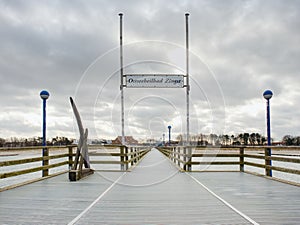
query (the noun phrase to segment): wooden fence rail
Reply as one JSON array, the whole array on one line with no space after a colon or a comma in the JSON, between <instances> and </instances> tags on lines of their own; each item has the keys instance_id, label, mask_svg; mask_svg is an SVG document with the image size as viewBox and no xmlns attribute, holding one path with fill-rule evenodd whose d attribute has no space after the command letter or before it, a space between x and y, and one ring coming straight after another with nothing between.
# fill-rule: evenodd
<instances>
[{"instance_id":1,"label":"wooden fence rail","mask_svg":"<svg viewBox=\"0 0 300 225\"><path fill-rule=\"evenodd\" d=\"M300 165L300 159L300 147L272 147L272 151L275 150L277 154L269 155L266 153L269 148L264 146L255 147L241 146L239 147L215 148L183 146L173 146L169 147L162 147L158 148L161 152L171 159L175 164L185 171L195 171L194 167L201 165L213 165L217 166L224 165L239 165L239 171L243 172L249 172L248 167L261 168L265 170L265 175L272 176L272 171L277 171L285 173L300 175L299 167L293 168L289 168L289 166L279 164L275 166L271 163L278 162L284 162L288 165ZM46 171L47 177L55 176L64 172L68 172L72 166L75 154L76 144L69 146L58 146L14 148L0 148L0 155L11 154L19 151L38 150L42 151L46 147L50 155L42 157L23 158L5 161L0 161L0 180L2 179L40 171ZM89 148L91 158L90 162L92 165L120 165L118 171L125 171L139 162L142 157L150 151L150 147L140 146L106 145L91 145ZM68 168L52 174L48 173L51 168L62 167L68 165ZM282 150L293 150L293 153L289 155L279 154ZM58 152L54 154L56 150L60 150L64 152ZM57 159L61 159L58 163ZM39 165L35 163L41 162ZM245 169L247 165L247 171ZM34 163L34 165L29 164ZM23 164L24 166L20 168Z\"/></svg>"},{"instance_id":2,"label":"wooden fence rail","mask_svg":"<svg viewBox=\"0 0 300 225\"><path fill-rule=\"evenodd\" d=\"M49 169L69 165L69 169L74 161L72 159L74 154L73 149L77 145L71 145L69 146L48 146L44 147L40 146L38 147L34 146L32 147L10 148L0 148L0 152L3 153L14 152L19 151L23 152L31 150L39 150L42 152L43 149L47 149L49 151L53 152L59 150L67 150L67 153L64 153L41 157L26 158L13 160L5 161L0 162L0 167L9 167L13 168L9 171L0 173L0 179L31 173L42 171L47 171L42 175L45 176L44 174L49 174L46 176L50 176ZM25 165L23 164L27 164L29 165L22 168L24 169L14 169L13 166ZM53 159L62 159L63 161L50 164L48 163ZM30 164L35 162L41 162L41 166L30 166ZM68 172L67 168L64 172ZM56 174L51 174L52 176Z\"/></svg>"},{"instance_id":3,"label":"wooden fence rail","mask_svg":"<svg viewBox=\"0 0 300 225\"><path fill-rule=\"evenodd\" d=\"M39 150L42 154L42 150L46 148L49 153L53 153L57 150L64 150L67 152L40 157L24 158L5 161L0 161L0 179L41 171L45 171L47 172L42 174L46 177L50 177L64 172L68 172L72 166L75 153L76 145L72 145L68 146L51 146L41 147L43 146L36 147L4 148L0 148L0 152L3 156L11 154L16 155L11 153L20 152L32 150ZM90 160L91 164L120 164L120 170L128 170L132 166L136 164L150 149L149 147L139 146L131 146L109 145L105 146L101 145L93 145L89 147L90 151L95 149L99 150L108 150L107 152L97 152L89 154L92 156L104 157L111 156L118 156L120 161L104 160ZM58 173L49 174L49 169L59 167L69 165L69 169L66 169ZM61 159L62 161L58 162L50 163L52 159ZM37 166L36 164L30 166L30 163L35 163L37 162L41 162L41 164ZM110 154L109 149L117 149L117 152L111 152ZM24 165L22 169L17 169L19 165ZM1 171L1 166L9 169ZM47 174L46 176L43 174Z\"/></svg>"},{"instance_id":4,"label":"wooden fence rail","mask_svg":"<svg viewBox=\"0 0 300 225\"><path fill-rule=\"evenodd\" d=\"M91 152L90 155L92 157L96 156L97 157L109 157L107 156L119 157L119 160L110 160L106 159L100 160L95 160L91 159L90 162L92 164L116 164L120 165L120 170L125 171L123 170L127 170L132 166L139 162L142 157L149 152L151 148L150 147L140 146L125 146L119 145L121 146L113 145L109 145L105 146L94 146L89 149L98 148L102 148L106 150L106 152ZM116 153L116 148L118 149Z\"/></svg>"},{"instance_id":5,"label":"wooden fence rail","mask_svg":"<svg viewBox=\"0 0 300 225\"><path fill-rule=\"evenodd\" d=\"M298 154L287 155L283 154L278 154L283 156L275 156L269 155L270 147L263 146L253 147L243 146L235 147L198 147L176 146L172 146L168 147L160 147L159 150L168 157L184 171L194 171L192 166L199 165L239 165L239 171L245 172L245 165L253 167L261 168L265 169L265 176L272 176L272 170L287 173L300 175L300 169L289 168L284 166L273 166L272 163L275 162L285 162L289 164L300 164L300 151L298 152L295 150L300 150L300 147L272 146L271 147L272 150L276 150L276 152L291 150ZM262 162L253 162L249 159L254 159L265 160ZM220 162L219 158L230 158L230 159L221 161Z\"/></svg>"}]
</instances>

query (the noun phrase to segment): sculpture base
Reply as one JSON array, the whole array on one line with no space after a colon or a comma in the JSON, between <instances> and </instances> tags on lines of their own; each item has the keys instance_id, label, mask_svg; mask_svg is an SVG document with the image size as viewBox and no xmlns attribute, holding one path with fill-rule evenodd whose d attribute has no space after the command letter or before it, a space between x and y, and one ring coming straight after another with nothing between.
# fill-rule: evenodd
<instances>
[{"instance_id":1,"label":"sculpture base","mask_svg":"<svg viewBox=\"0 0 300 225\"><path fill-rule=\"evenodd\" d=\"M82 171L78 170L70 170L69 173L69 180L72 181L77 181L94 173L94 170L93 170L89 168L84 168L86 169L82 169Z\"/></svg>"}]
</instances>

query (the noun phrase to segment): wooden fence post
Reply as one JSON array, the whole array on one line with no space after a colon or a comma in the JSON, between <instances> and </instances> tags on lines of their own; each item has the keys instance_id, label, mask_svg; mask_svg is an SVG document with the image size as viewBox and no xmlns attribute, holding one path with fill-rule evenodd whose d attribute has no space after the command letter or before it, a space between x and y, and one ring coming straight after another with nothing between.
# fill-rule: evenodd
<instances>
[{"instance_id":1,"label":"wooden fence post","mask_svg":"<svg viewBox=\"0 0 300 225\"><path fill-rule=\"evenodd\" d=\"M176 165L176 147L172 147L173 156L173 160Z\"/></svg>"},{"instance_id":2,"label":"wooden fence post","mask_svg":"<svg viewBox=\"0 0 300 225\"><path fill-rule=\"evenodd\" d=\"M180 168L180 147L177 147L177 163Z\"/></svg>"},{"instance_id":3,"label":"wooden fence post","mask_svg":"<svg viewBox=\"0 0 300 225\"><path fill-rule=\"evenodd\" d=\"M128 148L129 147L125 146L125 170L128 170L129 166L128 159L129 161L128 152Z\"/></svg>"},{"instance_id":4,"label":"wooden fence post","mask_svg":"<svg viewBox=\"0 0 300 225\"><path fill-rule=\"evenodd\" d=\"M120 163L121 167L122 172L124 169L124 150L125 146L120 146L120 161L121 165Z\"/></svg>"},{"instance_id":5,"label":"wooden fence post","mask_svg":"<svg viewBox=\"0 0 300 225\"><path fill-rule=\"evenodd\" d=\"M49 152L48 147L44 147L42 151L43 151L43 158L42 165L44 166L48 166L49 164L49 158L48 160ZM45 177L49 175L49 169L44 169L42 172L42 177Z\"/></svg>"},{"instance_id":6,"label":"wooden fence post","mask_svg":"<svg viewBox=\"0 0 300 225\"><path fill-rule=\"evenodd\" d=\"M134 153L135 160L134 158L134 163L137 163L139 159L138 158L139 154L138 150L140 150L136 147L134 148L135 154Z\"/></svg>"},{"instance_id":7,"label":"wooden fence post","mask_svg":"<svg viewBox=\"0 0 300 225\"><path fill-rule=\"evenodd\" d=\"M68 160L69 158L69 170L73 169L72 168L73 162L73 147L71 146L68 147L69 153L68 151L69 156Z\"/></svg>"},{"instance_id":8,"label":"wooden fence post","mask_svg":"<svg viewBox=\"0 0 300 225\"><path fill-rule=\"evenodd\" d=\"M183 147L183 155L184 153L183 162L184 160L183 170L186 171L187 169L187 164L186 166L187 160L186 151L186 147Z\"/></svg>"},{"instance_id":9,"label":"wooden fence post","mask_svg":"<svg viewBox=\"0 0 300 225\"><path fill-rule=\"evenodd\" d=\"M190 146L186 147L188 148L188 164L189 162L188 167L188 171L192 171L192 163L191 165L192 159L192 150Z\"/></svg>"},{"instance_id":10,"label":"wooden fence post","mask_svg":"<svg viewBox=\"0 0 300 225\"><path fill-rule=\"evenodd\" d=\"M265 167L266 165L265 172L266 176L268 176L272 177L272 169L268 168L271 166L272 166L272 160L267 158L270 157L271 157L271 148L265 148Z\"/></svg>"},{"instance_id":11,"label":"wooden fence post","mask_svg":"<svg viewBox=\"0 0 300 225\"><path fill-rule=\"evenodd\" d=\"M240 172L244 172L244 147L240 147L240 163L239 161L240 165Z\"/></svg>"},{"instance_id":12,"label":"wooden fence post","mask_svg":"<svg viewBox=\"0 0 300 225\"><path fill-rule=\"evenodd\" d=\"M132 167L134 164L134 158L133 160L134 156L134 147L130 147L130 159L131 163L130 163Z\"/></svg>"}]
</instances>

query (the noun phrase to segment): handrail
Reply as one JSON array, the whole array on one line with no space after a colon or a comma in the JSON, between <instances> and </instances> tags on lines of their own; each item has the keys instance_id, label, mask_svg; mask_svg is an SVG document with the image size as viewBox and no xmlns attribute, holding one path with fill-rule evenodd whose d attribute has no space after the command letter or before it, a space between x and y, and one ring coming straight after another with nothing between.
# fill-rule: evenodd
<instances>
[{"instance_id":1,"label":"handrail","mask_svg":"<svg viewBox=\"0 0 300 225\"><path fill-rule=\"evenodd\" d=\"M0 180L6 178L35 172L40 171L47 171L48 176L53 176L53 174L48 174L50 168L60 167L65 165L69 165L69 170L72 166L73 162L73 158L75 155L74 150L78 145L69 145L67 146L40 146L24 147L0 148L0 152L15 151L41 150L46 148L51 152L57 150L66 149L68 153L62 153L48 156L40 157L27 158L17 159L5 161L0 162L0 168L17 166L22 165L39 162L47 161L47 164L41 163L41 166L35 166L28 168L19 169L18 168L3 172L0 172ZM91 164L121 164L120 170L128 170L132 166L138 162L142 157L150 151L150 147L140 146L134 146L112 145L90 145L88 149L100 149L104 148L107 150L115 149L119 152L92 153L89 155L94 156L102 157L111 156L115 156L120 157L119 161L103 160L91 160ZM57 162L50 164L49 161L53 159L66 159L61 162ZM67 168L65 172L68 172Z\"/></svg>"},{"instance_id":2,"label":"handrail","mask_svg":"<svg viewBox=\"0 0 300 225\"><path fill-rule=\"evenodd\" d=\"M0 167L7 166L17 165L29 163L41 161L44 159L45 160L55 159L68 157L69 155L69 153L64 153L66 154L51 155L53 156L39 157L29 158L17 160L12 160L8 161L0 162Z\"/></svg>"},{"instance_id":3,"label":"handrail","mask_svg":"<svg viewBox=\"0 0 300 225\"><path fill-rule=\"evenodd\" d=\"M46 171L48 175L43 177L50 176L49 169L54 168L60 167L65 165L69 165L69 169L74 161L72 159L74 155L73 150L77 145L71 145L67 146L42 146L22 147L4 148L0 148L0 152L15 151L41 150L46 148L50 151L60 150L64 149L68 152L54 155L29 158L24 158L5 161L0 162L0 167L10 167L39 162L42 162L41 165L43 166L38 166L28 167L16 169L8 170L10 171L0 173L0 179L27 174L40 171ZM50 164L48 162L52 159L63 159L63 161ZM69 171L66 168L65 172ZM47 162L47 164L43 163L43 162Z\"/></svg>"},{"instance_id":4,"label":"handrail","mask_svg":"<svg viewBox=\"0 0 300 225\"><path fill-rule=\"evenodd\" d=\"M3 151L23 151L30 150L47 149L65 149L69 147L77 147L77 145L50 145L48 146L33 146L17 147L0 147L0 152Z\"/></svg>"},{"instance_id":5,"label":"handrail","mask_svg":"<svg viewBox=\"0 0 300 225\"><path fill-rule=\"evenodd\" d=\"M19 170L10 172L1 173L0 175L0 179L6 178L14 176L18 176L24 174L36 172L44 170L48 170L48 169L57 167L69 164L69 161L64 161L62 162L49 165L36 167L28 169Z\"/></svg>"},{"instance_id":6,"label":"handrail","mask_svg":"<svg viewBox=\"0 0 300 225\"><path fill-rule=\"evenodd\" d=\"M300 150L300 146L296 147L297 146L237 146L217 147L211 146L207 147L201 146L169 146L165 147L159 147L158 149L164 154L168 157L184 171L192 171L192 166L199 165L240 165L239 171L245 172L245 165L258 168L265 168L265 176L272 176L272 170L287 173L300 175L300 170L298 169L290 168L282 166L276 166L272 165L272 162L285 162L290 164L300 164L300 158L294 158L288 155L283 157L271 155L267 154L269 149L281 151L286 150L288 151L293 150ZM208 160L204 160L208 158L236 158L237 160L232 161ZM257 159L264 160L264 163L251 162L249 159ZM204 159L202 160L195 161L197 157L198 158ZM193 149L193 151L187 151L188 148ZM263 155L254 154L252 152L258 153ZM210 152L214 150L217 150L217 152ZM296 156L295 153L291 155ZM247 151L249 153L244 153Z\"/></svg>"},{"instance_id":7,"label":"handrail","mask_svg":"<svg viewBox=\"0 0 300 225\"><path fill-rule=\"evenodd\" d=\"M286 166L276 165L272 165L272 162L285 162L289 165L300 164L300 158L288 156L266 155L266 149L270 148L269 146L235 146L216 148L211 147L207 148L202 147L182 146L170 146L166 147L158 147L159 150L168 157L184 171L192 171L194 166L199 165L239 165L239 171L244 172L250 172L248 167L262 168L265 169L265 175L270 176L272 170L293 174L300 175L300 170ZM36 150L46 148L51 152L57 150L66 149L67 153L60 153L48 156L17 159L0 162L0 169L6 167L10 167L45 161L49 162L53 159L62 159L62 162L55 162L46 164L36 165L32 167L14 169L3 172L0 172L0 180L6 178L41 171L49 171L49 169L67 165L71 168L73 162L75 145L67 146L40 146L13 148L0 148L0 152L15 151L19 151ZM97 157L90 160L91 164L103 164L120 165L120 171L128 171L133 166L140 161L142 157L150 151L150 147L144 146L105 145L90 145L88 149L104 149L108 152L91 152L90 157ZM295 147L271 146L272 150L300 150L300 147ZM118 160L111 160L109 156L117 157ZM264 160L260 162L251 161L251 159ZM211 152L211 150L221 150ZM247 171L244 169L247 165ZM229 160L221 160L225 158ZM53 177L53 174L48 175ZM203 160L196 160L198 158ZM70 171L66 169L65 172Z\"/></svg>"}]
</instances>

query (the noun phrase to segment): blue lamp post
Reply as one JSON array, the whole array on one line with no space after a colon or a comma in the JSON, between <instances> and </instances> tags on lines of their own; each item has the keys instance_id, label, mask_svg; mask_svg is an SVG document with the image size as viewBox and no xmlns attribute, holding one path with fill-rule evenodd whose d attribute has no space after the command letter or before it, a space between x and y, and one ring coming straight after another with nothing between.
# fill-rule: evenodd
<instances>
[{"instance_id":1,"label":"blue lamp post","mask_svg":"<svg viewBox=\"0 0 300 225\"><path fill-rule=\"evenodd\" d=\"M49 92L45 90L44 90L40 92L40 97L42 98L43 102L43 141L42 145L45 146L46 146L46 101L49 97Z\"/></svg>"},{"instance_id":2,"label":"blue lamp post","mask_svg":"<svg viewBox=\"0 0 300 225\"><path fill-rule=\"evenodd\" d=\"M263 96L267 101L266 105L267 117L267 145L270 146L271 146L271 136L270 119L270 99L272 98L273 94L271 90L266 90L265 92L264 90ZM265 156L271 156L271 148L266 148L265 151ZM267 168L266 169L266 175L268 176L272 176L272 170ZM272 164L271 160L266 159L265 161L266 165L271 166Z\"/></svg>"},{"instance_id":3,"label":"blue lamp post","mask_svg":"<svg viewBox=\"0 0 300 225\"><path fill-rule=\"evenodd\" d=\"M40 97L42 98L43 102L43 135L42 146L46 146L46 101L49 97L49 92L45 90L44 90L40 92ZM47 148L43 148L43 157L49 156ZM46 176L48 176L48 170L43 170L43 177ZM43 166L48 165L48 160L43 160Z\"/></svg>"},{"instance_id":4,"label":"blue lamp post","mask_svg":"<svg viewBox=\"0 0 300 225\"><path fill-rule=\"evenodd\" d=\"M169 147L171 144L171 126L169 124L168 128L169 134Z\"/></svg>"},{"instance_id":5,"label":"blue lamp post","mask_svg":"<svg viewBox=\"0 0 300 225\"><path fill-rule=\"evenodd\" d=\"M271 137L270 120L270 99L272 98L273 94L271 90L266 90L263 94L264 97L267 101L267 138L268 146L272 145L271 144Z\"/></svg>"}]
</instances>

